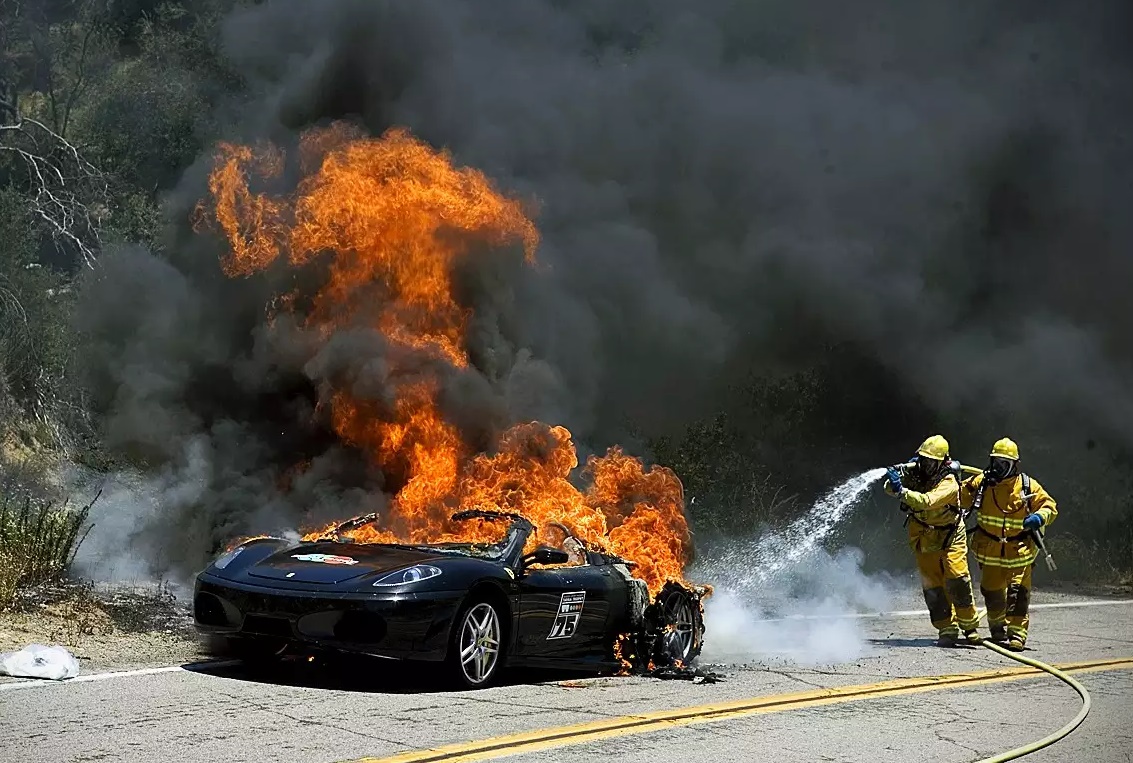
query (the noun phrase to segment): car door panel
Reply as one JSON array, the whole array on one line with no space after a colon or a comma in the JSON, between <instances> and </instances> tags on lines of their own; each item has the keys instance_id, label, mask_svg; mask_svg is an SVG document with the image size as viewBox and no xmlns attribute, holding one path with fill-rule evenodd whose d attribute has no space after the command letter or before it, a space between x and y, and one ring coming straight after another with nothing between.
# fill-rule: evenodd
<instances>
[{"instance_id":1,"label":"car door panel","mask_svg":"<svg viewBox=\"0 0 1133 763\"><path fill-rule=\"evenodd\" d=\"M557 570L539 569L524 571L518 579L520 594L518 653L525 656L538 657L548 656L553 650L553 644L547 644L547 638L552 630L561 599L572 588L573 582Z\"/></svg>"},{"instance_id":2,"label":"car door panel","mask_svg":"<svg viewBox=\"0 0 1133 763\"><path fill-rule=\"evenodd\" d=\"M524 656L544 658L585 658L600 652L607 629L611 588L617 583L606 567L579 566L528 571L520 579L519 653Z\"/></svg>"}]
</instances>

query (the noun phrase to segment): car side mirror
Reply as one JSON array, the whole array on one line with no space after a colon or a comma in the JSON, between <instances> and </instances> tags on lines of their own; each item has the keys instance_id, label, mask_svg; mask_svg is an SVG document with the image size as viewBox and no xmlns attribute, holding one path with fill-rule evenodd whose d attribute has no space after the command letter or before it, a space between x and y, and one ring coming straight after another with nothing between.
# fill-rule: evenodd
<instances>
[{"instance_id":1,"label":"car side mirror","mask_svg":"<svg viewBox=\"0 0 1133 763\"><path fill-rule=\"evenodd\" d=\"M548 547L539 547L533 553L526 555L523 559L523 566L525 567L531 564L545 564L549 565L558 564L564 564L568 562L570 558L566 552Z\"/></svg>"}]
</instances>

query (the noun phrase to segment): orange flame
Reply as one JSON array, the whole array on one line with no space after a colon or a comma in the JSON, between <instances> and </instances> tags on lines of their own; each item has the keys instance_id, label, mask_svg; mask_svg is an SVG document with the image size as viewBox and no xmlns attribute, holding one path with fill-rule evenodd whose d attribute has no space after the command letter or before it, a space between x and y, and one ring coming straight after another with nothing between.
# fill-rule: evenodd
<instances>
[{"instance_id":1,"label":"orange flame","mask_svg":"<svg viewBox=\"0 0 1133 763\"><path fill-rule=\"evenodd\" d=\"M632 660L637 656L631 652L632 646L632 634L626 633L622 633L617 636L614 643L613 650L614 657L619 663L618 675L628 675L633 668L633 664Z\"/></svg>"},{"instance_id":2,"label":"orange flame","mask_svg":"<svg viewBox=\"0 0 1133 763\"><path fill-rule=\"evenodd\" d=\"M366 326L380 332L390 348L383 373L393 387L382 401L360 397L347 382L326 391L323 399L338 437L368 454L397 489L381 526L367 525L345 533L359 542L424 542L496 540L501 529L488 522L451 524L451 513L471 508L520 513L540 528L559 521L590 546L634 561L633 571L656 594L668 579L682 581L690 542L680 480L664 467L645 468L642 462L613 447L604 457L589 457L583 473L590 485L582 492L569 479L579 463L569 431L533 421L503 431L491 452L474 452L440 411L440 377L421 372L430 362L460 369L471 365L465 344L469 310L459 303L453 283L454 267L471 258L490 256L501 247L520 247L531 265L540 235L520 204L498 192L482 172L454 167L447 152L438 152L400 128L373 139L338 124L304 133L298 151L302 179L293 193L279 196L253 189L252 178L268 186L282 177L286 158L276 147L221 144L209 184L213 205L197 207L200 223L211 213L230 246L222 267L230 277L244 277L280 264L297 267L326 258L327 281L312 298L286 293L272 301L282 310L302 311L306 325L325 339L344 327Z\"/></svg>"}]
</instances>

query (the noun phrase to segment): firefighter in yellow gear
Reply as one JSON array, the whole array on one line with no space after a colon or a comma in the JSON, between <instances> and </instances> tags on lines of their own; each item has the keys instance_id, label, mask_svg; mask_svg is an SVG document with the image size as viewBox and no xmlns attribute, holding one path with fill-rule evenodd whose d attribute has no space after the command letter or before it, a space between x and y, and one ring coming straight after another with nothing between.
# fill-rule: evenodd
<instances>
[{"instance_id":1,"label":"firefighter in yellow gear","mask_svg":"<svg viewBox=\"0 0 1133 763\"><path fill-rule=\"evenodd\" d=\"M1038 548L1032 533L1052 523L1058 515L1057 504L1038 481L1021 472L1018 445L1009 438L997 440L991 449L988 469L967 479L961 485L961 506L975 510L977 522L972 545L981 574L980 588L986 607L992 639L1015 651L1022 651L1028 638L1029 610L1032 582L1032 567L1038 556Z\"/></svg>"},{"instance_id":2,"label":"firefighter in yellow gear","mask_svg":"<svg viewBox=\"0 0 1133 763\"><path fill-rule=\"evenodd\" d=\"M959 503L960 493L959 465L950 458L948 441L938 434L923 441L914 460L888 469L885 487L886 492L899 498L906 517L909 544L914 553L931 622L938 632L938 645L955 646L962 635L968 643L979 644L978 621L967 557L967 536Z\"/></svg>"}]
</instances>

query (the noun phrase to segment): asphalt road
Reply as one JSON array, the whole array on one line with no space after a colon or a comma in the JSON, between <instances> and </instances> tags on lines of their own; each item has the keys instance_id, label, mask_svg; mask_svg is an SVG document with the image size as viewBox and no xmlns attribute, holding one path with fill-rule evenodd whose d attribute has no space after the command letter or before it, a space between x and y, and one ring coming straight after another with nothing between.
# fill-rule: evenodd
<instances>
[{"instance_id":1,"label":"asphalt road","mask_svg":"<svg viewBox=\"0 0 1133 763\"><path fill-rule=\"evenodd\" d=\"M571 724L602 724L619 717L777 695L813 695L818 689L883 683L910 677L1013 671L1022 667L984 648L938 649L927 635L925 617L897 613L858 619L866 654L834 665L801 665L802 653L761 654L748 663L717 666L726 680L713 684L634 678L518 676L504 686L480 692L439 692L412 672L348 668L330 675L302 666L268 683L247 674L240 665L110 676L90 675L66 684L0 682L0 761L41 761L293 761L329 763L381 757ZM1047 735L1074 716L1081 701L1068 685L1044 676L865 698L844 697L811 707L770 706L755 714L687 725L661 724L639 733L614 732L593 741L561 747L557 741L509 758L542 762L593 759L633 762L673 759L724 761L973 761ZM1028 655L1055 664L1133 658L1133 599L1111 605L1089 597L1037 593ZM1026 758L1033 761L1078 760L1100 763L1133 759L1133 665L1077 675L1091 693L1094 707L1082 727L1054 747ZM919 609L912 595L900 604Z\"/></svg>"}]
</instances>

